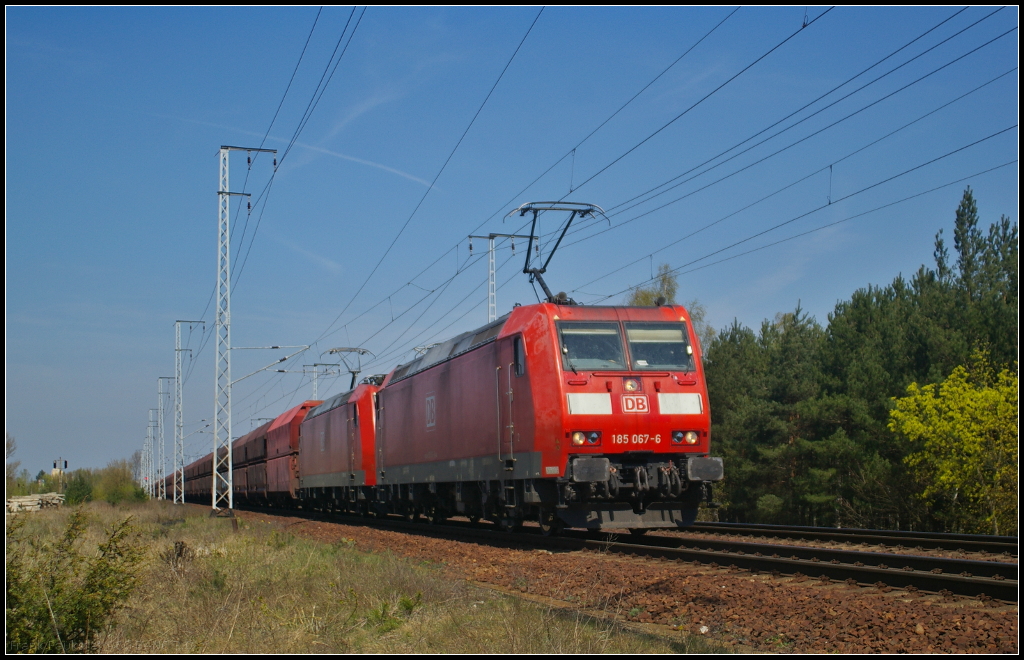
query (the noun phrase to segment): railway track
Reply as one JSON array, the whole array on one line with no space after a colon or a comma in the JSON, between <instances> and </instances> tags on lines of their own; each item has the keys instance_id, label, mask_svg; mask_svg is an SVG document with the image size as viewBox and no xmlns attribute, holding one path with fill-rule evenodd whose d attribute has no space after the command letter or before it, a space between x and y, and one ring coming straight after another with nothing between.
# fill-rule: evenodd
<instances>
[{"instance_id":1,"label":"railway track","mask_svg":"<svg viewBox=\"0 0 1024 660\"><path fill-rule=\"evenodd\" d=\"M827 582L836 580L851 582L864 586L911 587L922 591L980 597L989 597L1008 602L1017 602L1018 580L1017 564L1004 562L968 560L898 554L734 541L698 540L678 540L671 537L634 537L622 542L617 539L608 541L580 539L588 548L630 555L644 556L794 576L801 575Z\"/></svg>"},{"instance_id":2,"label":"railway track","mask_svg":"<svg viewBox=\"0 0 1024 660\"><path fill-rule=\"evenodd\" d=\"M489 526L457 521L436 525L405 521L396 517L370 518L331 515L315 512L246 507L262 513L303 517L320 521L373 527L497 546L525 546L565 551L585 550L607 554L652 558L777 575L803 576L824 582L839 581L866 586L889 587L1017 602L1018 585L1017 564L1007 562L958 559L727 540L711 540L671 536L594 535L583 532L570 532L562 536L548 537L541 535L538 528L527 527L513 534Z\"/></svg>"},{"instance_id":3,"label":"railway track","mask_svg":"<svg viewBox=\"0 0 1024 660\"><path fill-rule=\"evenodd\" d=\"M968 553L992 554L1017 557L1019 542L1016 537L900 531L841 528L837 529L800 526L767 525L734 523L696 523L688 530L695 532L787 539L862 544L899 549L940 549Z\"/></svg>"}]
</instances>

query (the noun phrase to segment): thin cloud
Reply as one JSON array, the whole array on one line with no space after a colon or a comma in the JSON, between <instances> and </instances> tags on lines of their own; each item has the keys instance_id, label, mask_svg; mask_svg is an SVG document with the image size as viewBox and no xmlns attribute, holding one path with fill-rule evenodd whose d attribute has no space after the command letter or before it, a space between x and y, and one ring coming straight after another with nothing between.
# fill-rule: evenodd
<instances>
[{"instance_id":1,"label":"thin cloud","mask_svg":"<svg viewBox=\"0 0 1024 660\"><path fill-rule=\"evenodd\" d=\"M328 258L317 254L303 248L298 245L279 236L271 234L271 238L277 242L289 248L303 256L313 263L335 274L340 273L343 269L342 265Z\"/></svg>"},{"instance_id":2,"label":"thin cloud","mask_svg":"<svg viewBox=\"0 0 1024 660\"><path fill-rule=\"evenodd\" d=\"M315 152L386 171L430 188L429 182L406 172L372 161L351 156L321 147L297 141L295 146ZM262 139L263 135L259 133L217 123L185 118L158 113L147 113L153 116L188 123L213 127L232 131ZM281 138L270 136L266 139L277 142L287 144L288 140ZM434 189L438 189L435 185Z\"/></svg>"}]
</instances>

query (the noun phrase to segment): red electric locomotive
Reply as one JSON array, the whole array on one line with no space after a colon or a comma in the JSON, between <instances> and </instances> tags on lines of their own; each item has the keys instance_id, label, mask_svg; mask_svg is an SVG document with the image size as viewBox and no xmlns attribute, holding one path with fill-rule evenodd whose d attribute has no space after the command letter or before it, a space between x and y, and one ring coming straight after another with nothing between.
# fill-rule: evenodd
<instances>
[{"instance_id":1,"label":"red electric locomotive","mask_svg":"<svg viewBox=\"0 0 1024 660\"><path fill-rule=\"evenodd\" d=\"M416 507L437 521L452 515L494 519L510 530L533 518L550 534L565 526L598 529L684 527L694 523L700 501L711 497L711 483L723 477L722 460L708 456L710 417L699 344L684 307L585 307L549 290L542 276L574 218L603 213L596 205L542 201L522 206L512 214L534 214L524 271L544 289L548 302L515 308L507 317L434 346L413 362L397 367L386 379L378 396L377 460L378 482L373 495L381 510ZM542 267L530 267L539 213L561 211L571 213Z\"/></svg>"},{"instance_id":2,"label":"red electric locomotive","mask_svg":"<svg viewBox=\"0 0 1024 660\"><path fill-rule=\"evenodd\" d=\"M493 519L512 529L528 519L539 520L546 532L565 526L594 529L676 527L692 525L701 499L710 497L710 483L723 477L721 459L708 457L710 416L699 348L686 310L679 306L642 308L590 307L544 303L516 308L505 318L436 346L416 360L391 372L379 393L377 502L413 502L434 519L455 515Z\"/></svg>"}]
</instances>

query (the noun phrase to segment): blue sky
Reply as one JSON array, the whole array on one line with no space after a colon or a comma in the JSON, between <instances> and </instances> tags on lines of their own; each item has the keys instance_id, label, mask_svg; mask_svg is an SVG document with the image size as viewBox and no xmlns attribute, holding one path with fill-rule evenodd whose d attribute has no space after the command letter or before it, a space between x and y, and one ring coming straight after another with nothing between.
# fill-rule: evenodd
<instances>
[{"instance_id":1,"label":"blue sky","mask_svg":"<svg viewBox=\"0 0 1024 660\"><path fill-rule=\"evenodd\" d=\"M738 321L751 326L800 305L823 324L836 303L867 284L885 284L931 262L935 232L949 232L965 185L974 189L984 224L1018 213L1018 10L1014 8L807 8L787 8L547 8L534 23L539 8L369 8L319 100L284 157L353 9L319 8L20 8L6 9L6 430L18 440L17 459L34 472L61 456L73 467L99 466L141 448L160 376L174 375L174 320L213 318L210 301L215 279L218 149L223 144L279 148L279 168L258 157L248 173L244 152L231 156L231 189L252 193L253 213L233 206L232 342L237 346L314 345L285 364L290 371L325 360L334 346L364 346L377 356L364 373L383 373L412 355L411 348L452 336L486 321L486 241L476 241L470 257L466 235L523 232L520 220L502 217L524 201L564 199L598 204L609 217L575 226L549 267L548 284L585 303L619 301L663 262L680 269L680 301L700 300L715 328ZM234 429L240 434L311 395L310 376L293 373L256 375L235 386ZM184 336L195 357L184 385L186 433L201 430L213 412L213 350L198 327ZM498 250L498 313L537 299L523 274L521 241L513 258L507 243ZM289 353L284 351L236 351L232 372L236 379ZM211 436L199 431L185 441L191 458L210 450ZM346 389L348 375L319 379L321 397ZM673 179L677 187L653 199L629 200ZM911 41L910 45L835 91L804 107ZM555 218L541 217L541 232L556 230ZM310 41L282 103L307 37Z\"/></svg>"}]
</instances>

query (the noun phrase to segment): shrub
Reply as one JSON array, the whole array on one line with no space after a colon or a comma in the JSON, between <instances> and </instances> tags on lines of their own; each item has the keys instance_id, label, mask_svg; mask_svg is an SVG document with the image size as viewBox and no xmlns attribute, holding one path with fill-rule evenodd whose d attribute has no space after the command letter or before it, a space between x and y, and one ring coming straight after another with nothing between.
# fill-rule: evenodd
<instances>
[{"instance_id":1,"label":"shrub","mask_svg":"<svg viewBox=\"0 0 1024 660\"><path fill-rule=\"evenodd\" d=\"M87 525L86 515L80 510L70 514L61 539L53 543L25 537L23 517L16 517L8 524L6 543L6 619L8 652L90 652L96 650L96 636L105 629L112 614L124 604L138 583L139 567L143 554L138 534L132 526L130 517L112 525L92 556L84 553L80 541Z\"/></svg>"}]
</instances>

